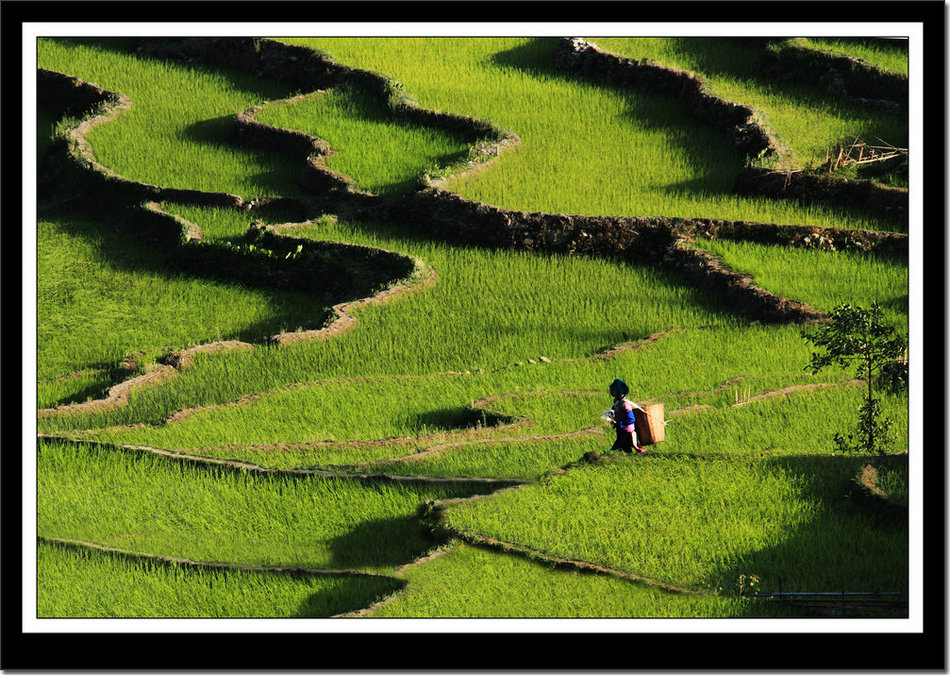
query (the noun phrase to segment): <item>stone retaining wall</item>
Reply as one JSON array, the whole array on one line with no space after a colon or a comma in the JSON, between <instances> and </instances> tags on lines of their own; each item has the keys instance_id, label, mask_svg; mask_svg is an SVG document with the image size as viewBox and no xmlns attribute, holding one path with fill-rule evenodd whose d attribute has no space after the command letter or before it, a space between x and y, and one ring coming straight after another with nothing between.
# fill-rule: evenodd
<instances>
[{"instance_id":1,"label":"stone retaining wall","mask_svg":"<svg viewBox=\"0 0 950 675\"><path fill-rule=\"evenodd\" d=\"M856 251L887 255L908 255L907 235L889 232L757 223L708 219L678 219L672 225L675 232L686 239L701 238L715 240L749 241L764 244L835 251Z\"/></svg>"},{"instance_id":2,"label":"stone retaining wall","mask_svg":"<svg viewBox=\"0 0 950 675\"><path fill-rule=\"evenodd\" d=\"M715 97L705 92L702 79L692 74L657 65L647 60L636 60L605 52L593 44L577 38L565 38L559 42L554 61L556 67L583 77L615 86L636 88L677 99L683 102L685 110L695 118L728 134L734 146L750 157L773 155L777 146L764 130L755 122L751 108Z\"/></svg>"},{"instance_id":3,"label":"stone retaining wall","mask_svg":"<svg viewBox=\"0 0 950 675\"><path fill-rule=\"evenodd\" d=\"M778 80L821 81L842 95L866 103L870 103L892 108L907 108L909 94L907 77L897 73L886 71L856 57L835 54L786 42L778 50L765 50L761 57L761 67L769 77Z\"/></svg>"},{"instance_id":4,"label":"stone retaining wall","mask_svg":"<svg viewBox=\"0 0 950 675\"><path fill-rule=\"evenodd\" d=\"M516 211L480 203L431 187L395 200L358 191L350 181L321 166L326 146L320 139L255 122L252 109L237 115L235 133L244 143L282 150L300 157L304 168L303 182L315 193L312 202L284 199L279 204L304 210L328 207L370 218L408 222L439 239L465 245L624 259L652 265L671 264L683 270L690 282L720 293L741 312L768 321L814 320L818 312L753 287L748 279L725 270L721 264L706 254L678 245L677 239L726 238L839 249L846 248L871 251L906 251L906 236L696 219L585 216ZM298 48L268 41L219 39L170 42L146 41L148 52L173 52L184 58L224 61L229 67L244 67L259 73L279 72L312 83L342 82L354 72L328 63L308 50L304 59ZM701 83L691 76L605 54L583 41L566 40L557 58L566 66L588 73L606 67L606 80L654 82L650 86L675 93L716 111L713 116L725 125L739 123L739 131L751 112L746 108L716 100L700 92ZM76 171L99 182L92 191L100 205L119 206L164 199L246 208L265 208L271 200L244 201L235 195L163 188L135 183L116 176L90 159L84 136L89 122L84 122L71 135L75 143L68 154ZM214 256L234 256L205 246L189 246L181 260L199 272L206 267L238 269L247 261L229 259L221 265L208 263ZM147 213L135 221L142 231L178 244L188 240L179 222L159 224L163 216ZM58 74L45 77L63 98L67 87L80 90L89 103L118 100L99 88L78 86L75 80ZM386 90L390 81L361 75ZM101 121L117 113L108 109L93 119ZM635 72L640 79L624 80L627 72Z\"/></svg>"},{"instance_id":5,"label":"stone retaining wall","mask_svg":"<svg viewBox=\"0 0 950 675\"><path fill-rule=\"evenodd\" d=\"M753 111L747 107L719 99L704 92L702 80L694 75L654 64L646 60L639 61L604 52L595 45L577 38L567 38L560 41L555 57L557 67L584 77L616 86L636 88L681 100L689 114L705 123L728 134L734 146L751 158L772 156L779 146L754 120ZM907 212L907 191L883 186L867 181L857 181L797 172L781 172L748 166L738 175L734 190L740 194L869 208L887 214L902 216ZM846 88L852 97L856 91L878 92L877 96L889 96L903 90L906 99L906 81L873 68L858 59L838 57L814 50L785 46L779 52L763 51L764 69L784 77L802 77L799 65L814 78L823 79L839 89Z\"/></svg>"},{"instance_id":6,"label":"stone retaining wall","mask_svg":"<svg viewBox=\"0 0 950 675\"><path fill-rule=\"evenodd\" d=\"M799 171L795 172L778 171L757 167L746 167L738 174L734 189L738 194L793 199L806 203L825 203L870 209L886 215L906 216L908 212L909 195L908 190L884 186L866 181L834 178L826 174L816 174Z\"/></svg>"},{"instance_id":7,"label":"stone retaining wall","mask_svg":"<svg viewBox=\"0 0 950 675\"><path fill-rule=\"evenodd\" d=\"M672 232L663 219L572 215L516 211L470 200L452 193L431 189L426 189L403 198L391 207L390 217L400 217L412 222L421 229L439 238L463 245L568 254L581 254L599 257L630 259L652 264L673 242Z\"/></svg>"}]
</instances>

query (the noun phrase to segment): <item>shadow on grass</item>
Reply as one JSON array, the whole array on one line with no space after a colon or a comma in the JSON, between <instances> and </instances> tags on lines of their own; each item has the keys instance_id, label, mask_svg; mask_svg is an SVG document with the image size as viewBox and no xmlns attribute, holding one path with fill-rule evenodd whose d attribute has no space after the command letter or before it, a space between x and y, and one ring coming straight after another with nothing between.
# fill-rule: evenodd
<instances>
[{"instance_id":1,"label":"shadow on grass","mask_svg":"<svg viewBox=\"0 0 950 675\"><path fill-rule=\"evenodd\" d=\"M435 430L458 431L481 427L496 427L512 422L514 418L492 412L465 407L454 407L427 411L413 416L413 422L417 428L426 430L430 432Z\"/></svg>"},{"instance_id":2,"label":"shadow on grass","mask_svg":"<svg viewBox=\"0 0 950 675\"><path fill-rule=\"evenodd\" d=\"M237 69L212 66L194 61L181 61L171 57L153 55L139 50L141 43L155 38L50 38L54 41L66 44L73 44L91 47L119 54L141 61L167 65L223 77L238 91L266 100L273 100L290 97L299 91L299 86L287 80L263 79Z\"/></svg>"},{"instance_id":3,"label":"shadow on grass","mask_svg":"<svg viewBox=\"0 0 950 675\"><path fill-rule=\"evenodd\" d=\"M553 38L538 38L520 46L500 52L493 57L492 62L501 67L519 69L540 79L555 79L574 83L580 86L616 91L623 97L627 107L626 117L632 126L649 131L662 133L669 141L677 162L687 161L695 170L695 176L686 183L668 188L671 192L685 194L729 194L744 159L738 152L729 148L726 136L705 127L688 116L682 104L675 99L635 89L627 89L600 83L585 77L569 73L554 67L554 55L558 40Z\"/></svg>"},{"instance_id":4,"label":"shadow on grass","mask_svg":"<svg viewBox=\"0 0 950 675\"><path fill-rule=\"evenodd\" d=\"M769 469L784 474L799 487L801 500L818 506L815 518L787 533L780 543L745 555L710 575L710 585L722 587L725 592L735 591L740 575L757 575L761 580L760 593L812 593L900 593L906 599L909 582L908 518L907 509L871 496L854 480L866 463L881 464L900 470L901 463L906 468L906 455L883 458L827 456L785 457L768 460ZM798 604L762 600L749 609L761 611L763 602L777 612L806 616L869 616L892 617L907 616L907 605L873 606L856 602L849 606L838 603L822 609L809 606L800 598Z\"/></svg>"},{"instance_id":5,"label":"shadow on grass","mask_svg":"<svg viewBox=\"0 0 950 675\"><path fill-rule=\"evenodd\" d=\"M356 524L345 534L329 542L329 548L331 552L331 566L338 569L357 569L369 567L395 567L411 562L438 543L432 539L416 515L405 516L364 521ZM354 504L354 509L358 508L359 504Z\"/></svg>"},{"instance_id":6,"label":"shadow on grass","mask_svg":"<svg viewBox=\"0 0 950 675\"><path fill-rule=\"evenodd\" d=\"M325 292L275 289L264 285L248 286L237 273L232 278L227 270L201 270L192 265L186 272L176 247L156 246L124 231L121 223L103 218L61 212L44 214L43 220L54 224L58 231L80 240L92 248L96 259L90 265L101 264L118 272L154 276L164 281L195 279L205 279L212 283L221 283L251 290L272 308L267 315L219 335L207 335L207 326L196 326L195 344L215 339L259 342L266 336L298 327L315 328L324 324L331 316L329 306L366 295L375 287L389 279L352 275L352 288L342 285L338 274L327 279ZM75 369L117 369L118 361L75 364ZM69 398L101 392L120 379L112 378L96 387ZM136 349L166 348L167 345L136 345ZM67 250L56 253L59 257L71 255ZM214 316L207 316L208 323L213 325ZM75 334L64 339L78 339ZM182 343L175 348L191 346ZM336 260L337 264L343 264L346 260ZM41 305L39 319L43 321Z\"/></svg>"},{"instance_id":7,"label":"shadow on grass","mask_svg":"<svg viewBox=\"0 0 950 675\"><path fill-rule=\"evenodd\" d=\"M402 589L406 585L403 581L393 578L346 577L341 579L332 588L310 595L298 607L292 616L300 618L309 618L328 617L358 610L369 606L386 596Z\"/></svg>"}]
</instances>

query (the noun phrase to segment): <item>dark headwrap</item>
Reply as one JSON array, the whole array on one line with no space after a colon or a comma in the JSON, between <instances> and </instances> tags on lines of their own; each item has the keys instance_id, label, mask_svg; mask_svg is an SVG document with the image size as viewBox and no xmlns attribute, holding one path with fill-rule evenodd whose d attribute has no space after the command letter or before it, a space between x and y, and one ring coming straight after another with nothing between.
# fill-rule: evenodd
<instances>
[{"instance_id":1,"label":"dark headwrap","mask_svg":"<svg viewBox=\"0 0 950 675\"><path fill-rule=\"evenodd\" d=\"M615 391L622 396L626 396L629 392L629 388L627 384L622 380L618 378L611 383L610 388Z\"/></svg>"}]
</instances>

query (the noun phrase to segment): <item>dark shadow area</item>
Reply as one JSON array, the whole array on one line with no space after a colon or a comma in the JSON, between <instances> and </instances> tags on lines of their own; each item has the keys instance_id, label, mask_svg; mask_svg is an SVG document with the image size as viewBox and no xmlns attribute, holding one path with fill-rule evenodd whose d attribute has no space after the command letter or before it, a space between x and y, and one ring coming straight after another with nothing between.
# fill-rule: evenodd
<instances>
[{"instance_id":1,"label":"dark shadow area","mask_svg":"<svg viewBox=\"0 0 950 675\"><path fill-rule=\"evenodd\" d=\"M554 58L559 38L539 37L531 40L520 46L498 52L491 57L490 62L499 67L519 70L536 77L564 77L563 73L554 67Z\"/></svg>"},{"instance_id":2,"label":"dark shadow area","mask_svg":"<svg viewBox=\"0 0 950 675\"><path fill-rule=\"evenodd\" d=\"M140 49L144 39L138 38L50 38L60 43L88 46L128 56L139 60L159 63L225 77L234 88L246 94L250 94L263 100L273 100L290 97L300 92L298 86L291 81L272 78L262 79L238 69L218 67L191 60L186 62L174 58L150 54L147 50Z\"/></svg>"},{"instance_id":3,"label":"dark shadow area","mask_svg":"<svg viewBox=\"0 0 950 675\"><path fill-rule=\"evenodd\" d=\"M463 408L444 408L415 415L412 419L419 429L424 427L430 432L439 430L454 431L469 429L501 426L513 422L515 418L487 411L467 407Z\"/></svg>"},{"instance_id":4,"label":"dark shadow area","mask_svg":"<svg viewBox=\"0 0 950 675\"><path fill-rule=\"evenodd\" d=\"M903 293L905 294L879 300L879 304L886 309L901 313L906 316L909 315L909 294Z\"/></svg>"},{"instance_id":5,"label":"dark shadow area","mask_svg":"<svg viewBox=\"0 0 950 675\"><path fill-rule=\"evenodd\" d=\"M373 577L340 577L334 584L333 588L313 594L300 604L293 616L303 618L328 617L351 612L367 607L405 587L405 582L395 578Z\"/></svg>"},{"instance_id":6,"label":"dark shadow area","mask_svg":"<svg viewBox=\"0 0 950 675\"><path fill-rule=\"evenodd\" d=\"M38 106L37 111L37 164L40 165L43 157L50 149L52 145L52 135L61 117L51 110Z\"/></svg>"},{"instance_id":7,"label":"dark shadow area","mask_svg":"<svg viewBox=\"0 0 950 675\"><path fill-rule=\"evenodd\" d=\"M909 586L908 510L870 495L855 479L866 464L906 462L906 455L885 458L849 456L780 457L768 461L774 470L787 476L801 487L800 499L818 507L817 516L805 525L787 533L781 544L750 553L711 574L708 583L734 592L740 575L758 575L761 580L760 593L899 593L905 602ZM889 595L865 600L850 599L818 607L814 599L800 597L791 601L761 600L753 605L759 612L764 603L800 616L854 616L907 617L907 604L879 605L882 600L892 601Z\"/></svg>"},{"instance_id":8,"label":"dark shadow area","mask_svg":"<svg viewBox=\"0 0 950 675\"><path fill-rule=\"evenodd\" d=\"M196 122L184 128L183 136L190 140L213 145L231 147L227 140L233 128L235 119L233 115L225 115Z\"/></svg>"},{"instance_id":9,"label":"dark shadow area","mask_svg":"<svg viewBox=\"0 0 950 675\"><path fill-rule=\"evenodd\" d=\"M104 263L118 271L156 275L170 280L190 276L248 287L242 280L241 255L235 256L235 265L232 276L225 271L200 266L201 260L192 261L192 265L183 265L181 248L158 246L129 232L129 224L102 216L81 215L74 211L68 212L42 213L43 221L54 223L59 231L79 239L96 250ZM342 284L338 269L328 269L326 282L323 286L311 276L307 281L313 285L308 291L274 289L263 285L254 287L254 291L273 307L272 317L251 323L239 330L220 336L220 339L232 339L255 342L286 327L299 327L311 328L322 326L331 315L329 306L353 297L360 297L372 287L380 283L382 279L362 279L354 277L343 280L354 283L349 287ZM117 368L115 363L83 364L88 368L105 369ZM345 267L347 260L337 258L337 264Z\"/></svg>"},{"instance_id":10,"label":"dark shadow area","mask_svg":"<svg viewBox=\"0 0 950 675\"><path fill-rule=\"evenodd\" d=\"M331 567L338 569L355 569L372 566L397 566L410 562L437 544L431 537L417 516L408 516L364 521L357 524L347 533L328 543L332 554Z\"/></svg>"},{"instance_id":11,"label":"dark shadow area","mask_svg":"<svg viewBox=\"0 0 950 675\"><path fill-rule=\"evenodd\" d=\"M769 90L776 85L775 77L762 71L760 66L764 51L752 43L746 45L737 40L713 40L701 37L682 37L673 39L676 49L684 53L697 68L696 74L700 76L716 76L743 81ZM787 81L783 79L780 84L782 96L798 105L824 107L849 110L856 117L881 115L882 113L864 104L850 101L830 89L828 85L817 80L810 82Z\"/></svg>"}]
</instances>

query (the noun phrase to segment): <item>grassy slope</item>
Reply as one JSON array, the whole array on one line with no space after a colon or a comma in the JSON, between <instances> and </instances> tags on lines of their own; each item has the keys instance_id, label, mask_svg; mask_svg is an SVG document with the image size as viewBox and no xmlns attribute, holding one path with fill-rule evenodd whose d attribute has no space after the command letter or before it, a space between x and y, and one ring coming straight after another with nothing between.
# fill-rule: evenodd
<instances>
[{"instance_id":1,"label":"grassy slope","mask_svg":"<svg viewBox=\"0 0 950 675\"><path fill-rule=\"evenodd\" d=\"M132 100L132 108L108 124L98 126L87 136L100 162L117 173L133 180L162 186L234 193L248 199L271 194L300 194L296 184L301 169L277 154L234 147L227 141L233 114L266 100L284 98L292 93L291 85L266 81L238 72L211 71L187 67L157 59L137 58L106 41L86 44L44 39L38 41L38 66L74 76L127 96Z\"/></svg>"},{"instance_id":2,"label":"grassy slope","mask_svg":"<svg viewBox=\"0 0 950 675\"><path fill-rule=\"evenodd\" d=\"M555 616L563 618L673 618L770 616L769 608L757 607L750 602L731 598L669 593L615 578L557 570L525 560L520 557L458 544L449 549L447 553L406 571L402 575L408 582L407 589L370 613L375 618L443 617L448 618L543 618Z\"/></svg>"},{"instance_id":3,"label":"grassy slope","mask_svg":"<svg viewBox=\"0 0 950 675\"><path fill-rule=\"evenodd\" d=\"M277 573L223 570L160 565L149 561L127 560L92 551L72 550L41 542L38 548L38 562L43 574L38 577L37 616L63 618L287 618L324 617L357 609L398 588L396 581L380 577L298 577Z\"/></svg>"},{"instance_id":4,"label":"grassy slope","mask_svg":"<svg viewBox=\"0 0 950 675\"><path fill-rule=\"evenodd\" d=\"M419 504L427 500L471 495L471 489L436 485L363 484L339 479L300 478L232 473L175 463L145 453L128 453L87 446L71 446L51 441L41 443L38 452L38 492L37 533L41 536L89 541L125 550L206 561L372 571L386 573L424 553L433 543L414 516Z\"/></svg>"},{"instance_id":5,"label":"grassy slope","mask_svg":"<svg viewBox=\"0 0 950 675\"><path fill-rule=\"evenodd\" d=\"M307 294L247 288L231 283L195 278L174 270L174 257L156 251L155 247L90 219L65 216L39 221L37 234L38 332L38 377L47 378L85 368L111 366L136 351L154 357L168 351L219 339L257 340L288 325L323 323L327 310Z\"/></svg>"},{"instance_id":6,"label":"grassy slope","mask_svg":"<svg viewBox=\"0 0 950 675\"><path fill-rule=\"evenodd\" d=\"M805 352L793 329L742 328L719 332L691 330L662 342L662 348L627 354L609 363L564 362L542 367L509 371L476 387L466 384L455 396L456 405L464 405L465 394L490 393L535 389L548 390L563 388L600 390L616 374L635 373L638 393L658 395L666 393L715 388L728 377L753 373L788 376L801 372L795 354ZM139 408L143 414L154 415L156 411L170 411L185 402L193 403L204 399L203 389L211 381L237 380L239 390L248 393L269 389L281 382L309 380L316 376L359 373L386 375L394 371L432 373L449 365L472 368L478 361L465 361L449 350L430 354L430 345L442 344L430 338L431 329L451 330L462 324L456 321L465 314L445 314L457 320L442 319L423 325L424 332L404 334L415 323L399 318L398 312L408 298L382 310L372 309L361 313L361 327L359 331L314 349L309 346L273 352L265 351L239 357L209 358L191 374L180 378L171 388L145 395ZM561 87L560 78L537 68L539 54L543 54L544 45L532 44L519 51L515 49L494 60L488 69L493 74L523 80L532 92L539 82ZM490 357L501 354L496 366L536 355L541 350L531 342L535 335L549 335L547 322L524 332L525 323L517 320L511 333L526 335L513 342L525 351L491 349L492 342L478 343L463 338L454 343L463 355L478 354L481 348ZM459 278L478 270L478 275L461 288L468 290L513 266L511 257L499 256L491 275L486 272L484 259L448 250L443 269L436 265L442 285L448 270L462 269ZM590 418L583 411L588 409L599 412L604 403L589 396L585 407L563 406L568 410L554 413L553 428L574 429L581 418L588 427ZM575 261L571 261L555 285L541 284L525 295L522 312L531 306L537 294L551 291L552 300L565 288L574 286ZM645 336L650 330L679 325L683 317L676 312L668 315L660 312L659 319L641 323L631 336ZM608 346L619 341L615 334L587 336L581 347L573 347L564 354L576 356L589 353L593 345ZM430 295L439 285L415 297L430 300L412 309L430 316L433 310L446 310L449 300L444 296L434 303ZM377 237L377 227L363 224L344 224L338 232L331 232L330 236L356 236L361 230ZM520 276L534 264L538 272L558 274L557 267L548 268L549 260L528 261L523 268L518 260L515 267ZM388 358L367 360L359 358L361 345L381 346ZM530 403L529 399L511 399L516 404L505 411L533 412L540 407ZM525 137L535 138L550 132L542 125L533 127L528 135L519 126L510 125ZM555 404L541 396L530 400L541 401L540 410L556 410L563 400L554 398ZM417 246L412 237L397 232L395 242L402 246ZM435 407L420 397L411 401L412 408L417 410ZM378 56L398 66L394 52L376 49ZM584 204L595 198L590 192L584 192L583 183L575 181ZM388 394L394 403L406 395L397 387ZM598 88L576 87L572 93L594 94ZM224 401L236 393L224 390L213 396ZM341 421L347 423L346 416L356 413L357 407L350 404ZM565 602L548 611L570 613ZM541 171L528 171L523 165L520 170L536 177L548 175ZM526 155L545 156L526 152L527 145L509 157ZM560 197L573 198L574 191L562 187ZM493 167L483 174L487 185L496 171ZM589 302L580 304L582 317L590 312ZM421 91L426 88L424 79L411 81ZM733 322L717 315L713 322L728 325ZM478 102L493 98L476 94L469 98ZM610 170L602 169L603 175L616 175L614 165ZM434 74L433 63L423 59L423 64ZM387 233L381 240L393 242L393 234ZM529 446L518 450L529 454L536 449ZM630 298L650 297L631 291ZM373 320L380 322L378 330L369 327ZM571 323L570 313L565 313L565 327ZM338 349L351 355L340 360ZM576 448L582 452L588 445L583 441ZM701 304L697 320L707 311ZM483 301L490 302L493 294L487 292ZM454 593L445 600L461 601ZM108 421L119 421L122 416L109 416ZM591 212L605 207L598 201ZM509 100L506 109L518 109ZM452 111L472 114L472 109L458 110ZM499 288L519 287L517 282ZM265 372L264 377L245 374ZM557 344L556 339L539 345ZM642 309L653 311L648 302ZM507 179L509 183L531 183ZM353 403L363 399L354 395ZM359 393L354 384L351 393ZM202 493L212 488L200 487ZM401 332L392 331L396 325Z\"/></svg>"},{"instance_id":7,"label":"grassy slope","mask_svg":"<svg viewBox=\"0 0 950 675\"><path fill-rule=\"evenodd\" d=\"M446 188L473 199L519 210L614 215L656 215L719 218L781 223L884 229L898 226L835 208L804 207L779 201L740 198L729 194L743 159L729 148L725 137L693 121L675 101L635 91L622 91L580 82L552 68L554 39L504 38L474 40L470 38L357 39L305 38L286 41L318 47L344 64L379 71L401 82L423 106L489 119L518 133L523 145L501 157L477 176L457 176ZM822 105L821 98L784 98L776 92L770 101L786 107L794 120L808 112L808 124L795 127L794 134L820 134L816 143L827 143L839 133L855 129L861 118L836 121L836 104ZM757 85L754 81L741 81L741 91L728 91L743 97ZM501 92L495 97L481 92Z\"/></svg>"},{"instance_id":8,"label":"grassy slope","mask_svg":"<svg viewBox=\"0 0 950 675\"><path fill-rule=\"evenodd\" d=\"M826 97L826 90L819 84L784 82L778 87L748 67L757 59L757 49L728 41L714 43L700 38L592 38L593 42L604 49L633 59L649 59L663 65L700 74L711 94L752 107L758 112L769 130L791 153L786 162L790 168L822 164L826 151L835 140L859 137L874 144L879 138L899 147L906 147L907 137L906 114L879 109L872 106Z\"/></svg>"},{"instance_id":9,"label":"grassy slope","mask_svg":"<svg viewBox=\"0 0 950 675\"><path fill-rule=\"evenodd\" d=\"M650 455L619 460L606 466L576 468L537 487L526 487L491 499L454 506L447 511L448 525L571 559L586 560L679 586L729 592L740 574L758 574L763 580L763 590L836 591L900 590L907 582L907 525L875 521L870 513L848 503L848 485L863 464L862 458L790 457L785 459Z\"/></svg>"},{"instance_id":10,"label":"grassy slope","mask_svg":"<svg viewBox=\"0 0 950 675\"><path fill-rule=\"evenodd\" d=\"M393 121L388 109L355 87L346 86L324 92L292 105L274 105L266 107L255 116L260 122L284 128L295 128L325 140L336 152L327 159L327 167L351 178L365 189L377 194L399 194L418 188L421 172L447 165L467 155L468 144L457 135L438 129Z\"/></svg>"}]
</instances>

